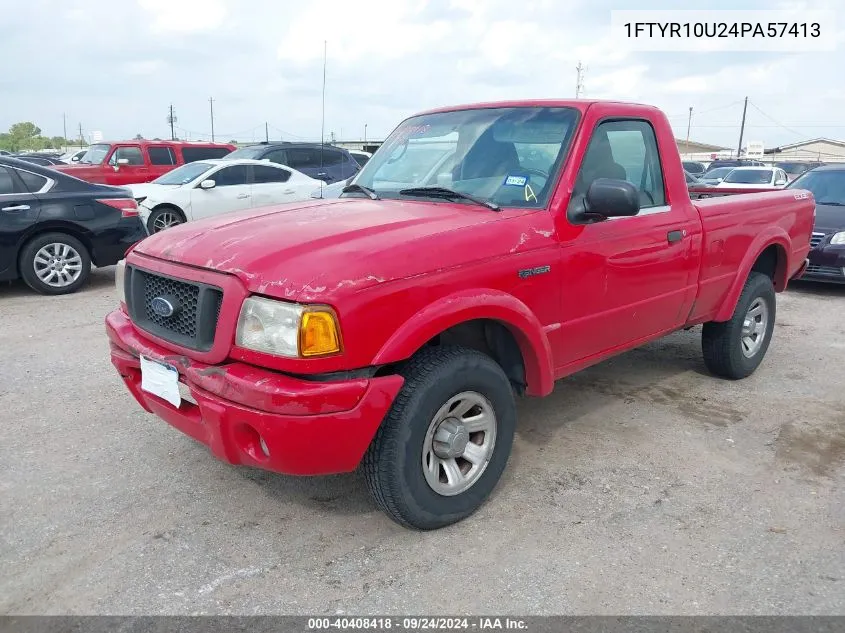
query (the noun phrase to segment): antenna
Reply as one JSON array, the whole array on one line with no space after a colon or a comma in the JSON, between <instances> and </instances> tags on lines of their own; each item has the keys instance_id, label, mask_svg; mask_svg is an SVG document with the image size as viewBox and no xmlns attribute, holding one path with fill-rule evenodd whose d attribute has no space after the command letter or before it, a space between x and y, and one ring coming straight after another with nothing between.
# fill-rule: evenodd
<instances>
[{"instance_id":1,"label":"antenna","mask_svg":"<svg viewBox=\"0 0 845 633\"><path fill-rule=\"evenodd\" d=\"M320 156L320 162L321 174L323 171L323 153L325 138L324 130L325 128L325 100L326 78L327 52L327 41L324 39L324 59L323 72L322 95L321 133ZM323 181L321 177L321 199L322 197Z\"/></svg>"},{"instance_id":2,"label":"antenna","mask_svg":"<svg viewBox=\"0 0 845 633\"><path fill-rule=\"evenodd\" d=\"M576 85L575 98L579 99L584 90L583 78L586 71L586 67L579 61L576 67Z\"/></svg>"}]
</instances>

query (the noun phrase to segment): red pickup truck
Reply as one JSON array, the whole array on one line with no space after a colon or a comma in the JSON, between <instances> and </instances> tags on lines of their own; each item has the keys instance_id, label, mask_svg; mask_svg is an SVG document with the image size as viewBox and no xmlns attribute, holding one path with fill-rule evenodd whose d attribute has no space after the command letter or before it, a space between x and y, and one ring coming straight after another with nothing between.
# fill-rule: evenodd
<instances>
[{"instance_id":1,"label":"red pickup truck","mask_svg":"<svg viewBox=\"0 0 845 633\"><path fill-rule=\"evenodd\" d=\"M515 395L548 396L557 379L676 330L702 324L703 359L714 374L735 380L750 375L764 359L775 326L776 294L803 270L810 246L815 203L808 192L794 190L690 201L671 126L660 110L639 104L561 100L508 102L455 107L423 113L402 122L339 198L257 209L175 227L139 242L116 272L120 306L105 319L113 363L139 405L204 444L221 460L288 474L313 475L353 471L361 464L376 504L398 523L420 529L433 529L461 520L480 506L497 483L509 457L516 426Z\"/></svg>"},{"instance_id":2,"label":"red pickup truck","mask_svg":"<svg viewBox=\"0 0 845 633\"><path fill-rule=\"evenodd\" d=\"M199 142L130 140L126 141L98 143L91 145L79 161L69 165L58 165L52 168L89 182L119 186L150 182L181 165L200 160L219 159L232 152L237 147L229 144Z\"/></svg>"}]
</instances>

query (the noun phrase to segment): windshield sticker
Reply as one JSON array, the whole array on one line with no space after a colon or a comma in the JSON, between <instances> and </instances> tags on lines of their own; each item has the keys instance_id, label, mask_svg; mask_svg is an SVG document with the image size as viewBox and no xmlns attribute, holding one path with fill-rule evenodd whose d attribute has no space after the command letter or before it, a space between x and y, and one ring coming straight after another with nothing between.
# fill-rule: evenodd
<instances>
[{"instance_id":1,"label":"windshield sticker","mask_svg":"<svg viewBox=\"0 0 845 633\"><path fill-rule=\"evenodd\" d=\"M524 176L512 175L508 175L505 179L503 186L515 186L522 187L527 186L528 181L528 177Z\"/></svg>"},{"instance_id":2,"label":"windshield sticker","mask_svg":"<svg viewBox=\"0 0 845 633\"><path fill-rule=\"evenodd\" d=\"M525 194L525 202L532 201L537 202L537 198L533 190L529 184L525 184L524 192Z\"/></svg>"}]
</instances>

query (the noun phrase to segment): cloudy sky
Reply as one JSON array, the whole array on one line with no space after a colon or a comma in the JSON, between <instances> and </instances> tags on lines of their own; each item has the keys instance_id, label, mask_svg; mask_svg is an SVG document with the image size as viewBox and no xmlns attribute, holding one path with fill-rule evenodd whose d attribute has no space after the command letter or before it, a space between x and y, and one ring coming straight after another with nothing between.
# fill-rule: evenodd
<instances>
[{"instance_id":1,"label":"cloudy sky","mask_svg":"<svg viewBox=\"0 0 845 633\"><path fill-rule=\"evenodd\" d=\"M584 97L641 101L660 106L669 115L678 137L686 136L688 107L693 106L692 140L736 146L743 97L750 98L746 139L763 141L767 147L819 136L845 139L845 24L823 26L838 29L838 50L830 53L632 53L609 34L611 9L674 8L679 2L580 0L194 0L21 0L0 16L0 131L17 121L32 120L48 135L62 135L62 114L67 114L68 136L81 124L86 133L99 129L108 138L169 136L166 114L171 102L178 118L177 134L191 139L210 138L209 97L213 97L217 139L263 140L265 120L273 138L318 140L320 134L323 41L327 40L328 60L325 129L341 139L361 138L366 123L368 138L383 138L403 117L429 107L485 100L574 96L577 61L586 65ZM706 0L711 9L828 9L837 6L837 0Z\"/></svg>"}]
</instances>

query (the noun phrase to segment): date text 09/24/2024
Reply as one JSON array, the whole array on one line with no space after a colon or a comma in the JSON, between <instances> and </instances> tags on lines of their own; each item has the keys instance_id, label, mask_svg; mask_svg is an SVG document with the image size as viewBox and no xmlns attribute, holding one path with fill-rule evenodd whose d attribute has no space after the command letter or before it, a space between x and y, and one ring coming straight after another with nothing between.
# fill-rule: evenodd
<instances>
[{"instance_id":1,"label":"date text 09/24/2024","mask_svg":"<svg viewBox=\"0 0 845 633\"><path fill-rule=\"evenodd\" d=\"M438 630L527 630L527 624L524 619L503 617L433 617L418 616L414 617L337 617L309 618L307 624L308 630L314 631L327 630L380 630L393 629L409 631Z\"/></svg>"}]
</instances>

